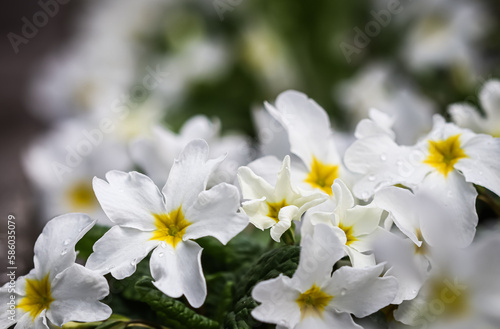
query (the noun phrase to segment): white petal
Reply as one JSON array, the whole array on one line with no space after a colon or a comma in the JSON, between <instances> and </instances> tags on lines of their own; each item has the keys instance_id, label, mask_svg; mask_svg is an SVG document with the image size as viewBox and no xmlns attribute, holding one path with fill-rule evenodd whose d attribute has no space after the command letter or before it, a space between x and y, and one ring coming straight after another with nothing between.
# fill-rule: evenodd
<instances>
[{"instance_id":1,"label":"white petal","mask_svg":"<svg viewBox=\"0 0 500 329\"><path fill-rule=\"evenodd\" d=\"M356 173L364 175L354 186L353 191L354 195L361 199L366 200L379 190L385 187L398 184L403 184L411 187L412 186L420 183L429 170L422 162L425 156L422 152L411 148L397 145L393 140L386 136L380 135L358 140L347 149L344 160L347 168Z\"/></svg>"},{"instance_id":2,"label":"white petal","mask_svg":"<svg viewBox=\"0 0 500 329\"><path fill-rule=\"evenodd\" d=\"M483 108L487 116L487 119L497 123L500 118L500 81L493 79L485 83L482 88L479 95L480 101Z\"/></svg>"},{"instance_id":3,"label":"white petal","mask_svg":"<svg viewBox=\"0 0 500 329\"><path fill-rule=\"evenodd\" d=\"M267 202L265 198L258 199L244 202L243 201L241 210L249 217L250 222L260 230L264 230L269 228L276 224L275 218L268 217L269 211L269 207Z\"/></svg>"},{"instance_id":4,"label":"white petal","mask_svg":"<svg viewBox=\"0 0 500 329\"><path fill-rule=\"evenodd\" d=\"M158 289L170 297L177 298L184 294L191 306L198 308L204 303L207 292L206 284L201 265L201 256L202 248L196 243L192 241L184 241L177 244L175 250L171 245L160 246L154 250L151 256L150 264L151 274L155 280L153 283Z\"/></svg>"},{"instance_id":5,"label":"white petal","mask_svg":"<svg viewBox=\"0 0 500 329\"><path fill-rule=\"evenodd\" d=\"M299 210L296 206L287 206L280 209L278 216L279 222L273 225L270 232L271 236L274 241L279 242L282 235L284 233L291 227L292 220L298 216Z\"/></svg>"},{"instance_id":6,"label":"white petal","mask_svg":"<svg viewBox=\"0 0 500 329\"><path fill-rule=\"evenodd\" d=\"M461 159L455 164L455 168L461 171L467 181L487 188L500 196L500 138L494 138L488 135L477 135L473 138L472 138L462 145L463 148L468 157Z\"/></svg>"},{"instance_id":7,"label":"white petal","mask_svg":"<svg viewBox=\"0 0 500 329\"><path fill-rule=\"evenodd\" d=\"M418 209L423 237L431 246L439 246L450 245L461 247L468 246L474 238L478 221L478 216L475 210L475 204L477 192L472 184L466 182L463 176L455 171L451 171L446 178L441 174L436 172L428 175L417 192L419 205L421 205Z\"/></svg>"},{"instance_id":8,"label":"white petal","mask_svg":"<svg viewBox=\"0 0 500 329\"><path fill-rule=\"evenodd\" d=\"M207 183L210 176L217 167L223 161L223 157L216 159L208 160L209 151L208 144L203 140L198 139L190 142L184 149L174 163L171 169L169 177L163 191L166 197L167 209L170 211L176 210L181 206L186 209L192 206L195 202L199 194L206 189Z\"/></svg>"},{"instance_id":9,"label":"white petal","mask_svg":"<svg viewBox=\"0 0 500 329\"><path fill-rule=\"evenodd\" d=\"M281 274L276 278L260 282L252 289L252 297L261 304L252 311L252 316L259 321L269 323L279 324L280 326L293 329L300 319L300 309L298 304L296 301L300 294L297 290L291 288L290 283L290 278L284 276Z\"/></svg>"},{"instance_id":10,"label":"white petal","mask_svg":"<svg viewBox=\"0 0 500 329\"><path fill-rule=\"evenodd\" d=\"M293 277L294 282L299 282L301 290L308 290L314 283L319 285L331 276L333 265L345 255L344 248L344 244L340 242L333 229L325 224L319 224L314 227L313 237L309 235L304 237L301 243L302 247L298 268Z\"/></svg>"},{"instance_id":11,"label":"white petal","mask_svg":"<svg viewBox=\"0 0 500 329\"><path fill-rule=\"evenodd\" d=\"M276 184L277 177L281 167L283 163L279 159L274 156L265 156L253 161L246 166L252 170L257 176L261 177L268 183L273 186Z\"/></svg>"},{"instance_id":12,"label":"white petal","mask_svg":"<svg viewBox=\"0 0 500 329\"><path fill-rule=\"evenodd\" d=\"M238 178L242 194L243 199L259 199L263 197L270 198L274 193L274 187L270 185L267 181L260 177L255 174L250 168L246 167L240 167L238 170Z\"/></svg>"},{"instance_id":13,"label":"white petal","mask_svg":"<svg viewBox=\"0 0 500 329\"><path fill-rule=\"evenodd\" d=\"M86 267L101 274L111 273L116 279L122 279L131 275L136 271L136 264L140 262L149 252L159 244L159 240L149 240L153 237L153 232L144 232L130 228L123 228L119 226L114 226L100 239L93 246L94 251L87 260Z\"/></svg>"},{"instance_id":14,"label":"white petal","mask_svg":"<svg viewBox=\"0 0 500 329\"><path fill-rule=\"evenodd\" d=\"M75 214L68 214L56 217L47 223L35 244L34 253L34 264L41 276L44 276L50 272L50 280L58 273L74 263L76 258L75 245L95 224L95 220L84 214L73 213Z\"/></svg>"},{"instance_id":15,"label":"white petal","mask_svg":"<svg viewBox=\"0 0 500 329\"><path fill-rule=\"evenodd\" d=\"M330 124L330 120L326 112L314 101L302 93L290 90L282 93L276 98L276 108L266 103L266 108L274 118L280 122L287 131L291 147L291 151L298 156L308 165L312 159L313 155L323 162L334 163L340 163L340 160L336 152L334 144L329 142L332 136Z\"/></svg>"},{"instance_id":16,"label":"white petal","mask_svg":"<svg viewBox=\"0 0 500 329\"><path fill-rule=\"evenodd\" d=\"M107 182L98 178L94 178L93 183L95 194L104 211L111 221L119 225L144 230L155 230L153 213L165 213L166 211L162 195L158 188L149 177L137 172L133 172L127 173L119 171L110 171L106 175Z\"/></svg>"},{"instance_id":17,"label":"white petal","mask_svg":"<svg viewBox=\"0 0 500 329\"><path fill-rule=\"evenodd\" d=\"M374 201L379 207L384 209L392 215L395 223L400 230L413 241L416 245L420 246L421 244L417 236L417 231L421 229L420 224L420 219L416 197L409 190L396 187L387 187L376 193Z\"/></svg>"},{"instance_id":18,"label":"white petal","mask_svg":"<svg viewBox=\"0 0 500 329\"><path fill-rule=\"evenodd\" d=\"M341 179L336 179L332 187L333 195L332 197L336 203L335 213L341 216L345 214L346 211L354 206L355 202L351 192Z\"/></svg>"},{"instance_id":19,"label":"white petal","mask_svg":"<svg viewBox=\"0 0 500 329\"><path fill-rule=\"evenodd\" d=\"M185 216L188 221L193 223L187 227L183 240L191 239L195 239L206 236L212 236L218 239L221 243L225 244L244 229L248 224L248 217L244 214L238 212L240 199L237 187L224 183L222 183L208 190L201 192L198 198L193 206L187 210Z\"/></svg>"},{"instance_id":20,"label":"white petal","mask_svg":"<svg viewBox=\"0 0 500 329\"><path fill-rule=\"evenodd\" d=\"M20 309L15 308L16 304L16 300L19 297L14 293L8 290L14 288L9 286L9 282L0 288L0 329L6 329L13 325L20 316L21 314ZM16 299L12 299L11 300L10 296L16 297ZM15 302L12 304L8 304L12 300ZM8 318L13 317L13 321ZM17 291L20 292L20 290Z\"/></svg>"},{"instance_id":21,"label":"white petal","mask_svg":"<svg viewBox=\"0 0 500 329\"><path fill-rule=\"evenodd\" d=\"M376 265L375 258L373 254L364 254L361 252L352 247L352 243L351 246L347 246L346 245L345 250L349 257L351 261L353 267L358 268L363 268L367 267L374 266Z\"/></svg>"},{"instance_id":22,"label":"white petal","mask_svg":"<svg viewBox=\"0 0 500 329\"><path fill-rule=\"evenodd\" d=\"M33 321L33 320L29 313L26 313L19 318L17 323L15 327L15 329L49 329L49 328L46 323L45 315L45 311L41 311L43 312Z\"/></svg>"},{"instance_id":23,"label":"white petal","mask_svg":"<svg viewBox=\"0 0 500 329\"><path fill-rule=\"evenodd\" d=\"M208 140L218 135L220 130L220 120L217 119L211 120L207 117L203 115L195 115L185 122L182 127L179 134L188 140L190 140L202 138Z\"/></svg>"},{"instance_id":24,"label":"white petal","mask_svg":"<svg viewBox=\"0 0 500 329\"><path fill-rule=\"evenodd\" d=\"M380 135L386 135L394 140L395 138L395 134L391 127L393 126L394 122L393 118L387 114L381 111L371 108L369 114L370 119L364 119L360 121L356 127L355 134L356 139Z\"/></svg>"},{"instance_id":25,"label":"white petal","mask_svg":"<svg viewBox=\"0 0 500 329\"><path fill-rule=\"evenodd\" d=\"M373 233L380 223L381 217L383 210L377 207L373 203L365 206L360 206L358 205L347 211L344 218L341 220L342 224L348 227L352 225L353 231L353 235L358 236L365 235Z\"/></svg>"},{"instance_id":26,"label":"white petal","mask_svg":"<svg viewBox=\"0 0 500 329\"><path fill-rule=\"evenodd\" d=\"M279 198L288 199L286 200L293 198L294 194L294 190L291 184L290 162L290 158L288 155L284 158L281 169L278 175L275 187L274 192L275 197Z\"/></svg>"},{"instance_id":27,"label":"white petal","mask_svg":"<svg viewBox=\"0 0 500 329\"><path fill-rule=\"evenodd\" d=\"M80 265L75 264L59 274L52 283L52 296L54 300L47 311L47 316L51 322L59 326L69 321L82 321L86 322L101 321L105 320L111 315L111 311L110 307L98 301L108 295L109 291L108 283L103 276Z\"/></svg>"},{"instance_id":28,"label":"white petal","mask_svg":"<svg viewBox=\"0 0 500 329\"><path fill-rule=\"evenodd\" d=\"M480 115L478 109L468 104L464 103L465 104L453 104L449 106L448 111L451 116L453 121L459 126L464 128L468 128L478 133L484 131L484 125L486 120Z\"/></svg>"},{"instance_id":29,"label":"white petal","mask_svg":"<svg viewBox=\"0 0 500 329\"><path fill-rule=\"evenodd\" d=\"M330 329L334 328L351 329L362 329L362 327L356 324L352 318L350 314L345 313L341 313L331 309L324 312L322 317L307 317L300 322L294 329Z\"/></svg>"},{"instance_id":30,"label":"white petal","mask_svg":"<svg viewBox=\"0 0 500 329\"><path fill-rule=\"evenodd\" d=\"M325 292L335 297L332 300L331 305L341 312L353 313L356 317L364 317L377 311L390 304L394 299L398 290L398 284L396 278L388 277L383 278L379 277L385 267L381 263L380 265L361 269L344 266L334 272L332 278L329 283L325 288Z\"/></svg>"}]
</instances>

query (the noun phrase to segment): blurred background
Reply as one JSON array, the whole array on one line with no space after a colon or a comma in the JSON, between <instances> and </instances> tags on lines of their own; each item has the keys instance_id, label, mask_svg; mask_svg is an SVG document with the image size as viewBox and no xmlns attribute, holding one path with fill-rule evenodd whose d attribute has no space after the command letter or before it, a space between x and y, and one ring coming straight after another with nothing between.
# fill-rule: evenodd
<instances>
[{"instance_id":1,"label":"blurred background","mask_svg":"<svg viewBox=\"0 0 500 329\"><path fill-rule=\"evenodd\" d=\"M265 101L272 102L281 91L292 89L303 91L329 112L334 128L349 142L356 123L367 116L370 108L377 108L396 117L395 129L400 143L411 144L430 128L433 112L449 116L448 105L462 102L482 109L478 96L482 85L488 80L500 76L500 3L495 0L429 0L409 1L381 0L292 2L284 0L188 0L178 1L90 0L86 1L42 0L38 2L10 2L0 23L3 37L0 66L2 79L0 125L2 159L0 187L2 216L0 253L6 255L7 216L15 215L19 276L31 269L33 244L44 224L53 217L68 212L87 212L106 225L106 219L92 194L91 181L94 176L102 177L110 169L144 171L161 186L173 158L189 139L202 137L208 140L214 153L229 151L228 175L221 180L232 180L231 172L259 155L284 153L280 140L282 133L260 110Z\"/></svg>"}]
</instances>

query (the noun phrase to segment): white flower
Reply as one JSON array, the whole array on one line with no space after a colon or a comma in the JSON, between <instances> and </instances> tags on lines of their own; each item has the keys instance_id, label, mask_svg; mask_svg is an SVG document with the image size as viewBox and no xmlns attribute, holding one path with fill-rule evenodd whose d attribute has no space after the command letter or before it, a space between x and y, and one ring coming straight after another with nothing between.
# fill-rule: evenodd
<instances>
[{"instance_id":1,"label":"white flower","mask_svg":"<svg viewBox=\"0 0 500 329\"><path fill-rule=\"evenodd\" d=\"M398 284L394 278L380 276L383 270L383 265L363 268L342 267L332 273L334 264L344 256L344 248L331 227L320 224L315 226L313 236L304 237L298 268L292 278L281 275L276 278L258 283L252 291L252 297L261 304L251 312L253 317L260 321L277 324L279 328L297 329L348 328L362 328L353 322L351 314L357 317L365 317L377 311L391 303L395 296Z\"/></svg>"},{"instance_id":2,"label":"white flower","mask_svg":"<svg viewBox=\"0 0 500 329\"><path fill-rule=\"evenodd\" d=\"M75 243L95 224L95 220L91 220L87 215L74 213L57 217L48 222L35 244L34 253L34 268L25 276L18 278L14 286L8 283L0 289L1 310L0 315L0 328L5 329L16 323L16 329L34 328L39 329L47 329L54 326L60 326L70 321L92 322L106 320L111 314L111 309L99 301L109 294L108 283L104 277L76 263Z\"/></svg>"},{"instance_id":3,"label":"white flower","mask_svg":"<svg viewBox=\"0 0 500 329\"><path fill-rule=\"evenodd\" d=\"M476 191L472 183L485 187L500 196L500 139L480 134L475 134L469 130L462 129L453 124L446 123L442 117L435 115L434 120L434 128L427 136L414 146L410 147L399 146L388 136L383 134L359 139L346 151L345 162L349 169L364 176L353 186L354 195L363 199L367 199L383 187L399 184L409 187L437 202L447 211L450 218L455 218L456 229L459 234L456 238L458 245L468 245L473 239L478 218L475 209Z\"/></svg>"},{"instance_id":4,"label":"white flower","mask_svg":"<svg viewBox=\"0 0 500 329\"><path fill-rule=\"evenodd\" d=\"M175 298L185 295L189 303L195 307L202 306L206 296L206 285L201 266L201 256L202 248L192 240L211 235L225 244L248 225L248 217L237 213L240 197L236 187L222 183L206 191L207 179L223 159L207 160L209 152L207 143L202 140L194 140L188 144L173 165L166 184L161 192L148 177L136 172L126 173L112 170L105 175L108 182L94 178L94 191L105 213L115 224L94 246L94 253L89 257L86 266L101 273L111 273L116 279L122 279L131 275L136 270L136 265L153 250L150 261L150 268L156 287L167 295Z\"/></svg>"},{"instance_id":5,"label":"white flower","mask_svg":"<svg viewBox=\"0 0 500 329\"><path fill-rule=\"evenodd\" d=\"M379 227L383 210L373 203L363 206L355 205L355 200L347 186L338 178L332 186L333 194L333 198L336 204L334 212L311 212L310 217L312 225L322 223L332 227L338 238L344 245L345 252L349 256L354 267L364 267L376 264L372 254L365 254L371 251L371 239Z\"/></svg>"},{"instance_id":6,"label":"white flower","mask_svg":"<svg viewBox=\"0 0 500 329\"><path fill-rule=\"evenodd\" d=\"M336 178L348 179L349 174L342 164L333 136L328 115L319 105L304 94L294 91L285 91L278 96L274 107L270 103L265 104L266 108L273 117L281 123L287 132L291 148L291 152L300 158L303 168L294 170L294 180L300 183L300 187L311 189L318 189L330 195L332 192L331 187Z\"/></svg>"},{"instance_id":7,"label":"white flower","mask_svg":"<svg viewBox=\"0 0 500 329\"><path fill-rule=\"evenodd\" d=\"M232 135L220 136L220 121L216 120L211 120L204 116L199 115L191 118L185 122L178 135L160 126L156 126L153 130L153 138L142 138L138 139L131 144L131 152L133 160L144 169L147 174L152 178L155 183L165 182L175 159L189 142L195 139L203 139L207 141L210 146L210 156L217 157L228 153L226 161L220 165L211 179L211 183L230 182L234 180L238 166L248 162L250 149L247 140L242 136L234 134Z\"/></svg>"},{"instance_id":8,"label":"white flower","mask_svg":"<svg viewBox=\"0 0 500 329\"><path fill-rule=\"evenodd\" d=\"M34 142L23 155L23 167L28 177L35 187L43 216L40 218L51 218L62 213L75 212L84 212L97 219L100 224L107 225L111 224L100 208L92 188L92 178L97 175L103 175L111 169L128 170L132 168L126 145L103 132L95 121L80 118L59 122L51 131Z\"/></svg>"},{"instance_id":9,"label":"white flower","mask_svg":"<svg viewBox=\"0 0 500 329\"><path fill-rule=\"evenodd\" d=\"M500 80L490 80L485 83L480 92L479 97L480 102L485 113L483 117L478 110L474 107L465 103L461 104L452 104L448 110L454 122L461 127L470 129L477 133L482 133L491 135L495 137L500 137Z\"/></svg>"},{"instance_id":10,"label":"white flower","mask_svg":"<svg viewBox=\"0 0 500 329\"><path fill-rule=\"evenodd\" d=\"M248 199L242 205L242 209L249 217L251 223L261 230L271 228L271 236L275 241L279 242L282 234L290 228L293 220L300 221L302 215L310 208L323 202L328 198L325 194L318 192L305 192L292 186L290 175L290 156L285 156L274 187L261 177L257 176L249 167L240 167L238 171L238 177L243 196L243 199Z\"/></svg>"},{"instance_id":11,"label":"white flower","mask_svg":"<svg viewBox=\"0 0 500 329\"><path fill-rule=\"evenodd\" d=\"M432 124L432 115L437 111L434 103L422 95L416 87L397 74L396 69L387 64L375 62L362 69L353 77L341 83L335 90L336 98L346 111L346 115L355 123L367 117L370 113L371 109L375 108L392 117L392 123L396 139L399 143L406 144L414 143L423 134L428 132Z\"/></svg>"},{"instance_id":12,"label":"white flower","mask_svg":"<svg viewBox=\"0 0 500 329\"><path fill-rule=\"evenodd\" d=\"M448 251L434 258L432 273L416 298L410 301L405 301L394 313L395 319L405 324L419 328L441 329L486 328L498 328L500 317L498 310L498 301L500 297L500 286L498 278L500 274L500 240L498 235L480 240L465 250L456 250L452 252Z\"/></svg>"}]
</instances>

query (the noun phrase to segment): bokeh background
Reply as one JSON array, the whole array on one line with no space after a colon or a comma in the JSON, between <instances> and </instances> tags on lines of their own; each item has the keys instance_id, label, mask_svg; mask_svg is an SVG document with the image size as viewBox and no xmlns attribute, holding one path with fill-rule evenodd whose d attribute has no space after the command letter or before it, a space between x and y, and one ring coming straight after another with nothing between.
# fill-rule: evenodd
<instances>
[{"instance_id":1,"label":"bokeh background","mask_svg":"<svg viewBox=\"0 0 500 329\"><path fill-rule=\"evenodd\" d=\"M480 87L486 80L500 76L500 3L495 0L448 0L392 1L380 0L340 1L190 0L176 1L97 0L59 2L9 2L3 11L0 71L2 77L0 122L1 146L0 188L2 216L0 252L6 256L6 224L9 213L15 215L19 276L31 268L33 244L45 222L54 216L71 211L82 211L101 216L98 210L90 209L91 201L85 183L111 169L141 170L149 166L131 152L132 145L151 136L153 126L158 124L182 135L181 127L188 119L200 114L219 119L223 135L236 134L229 144L246 152L234 162L241 164L261 154L278 154L259 132L269 119L256 114L265 101L271 102L284 90L295 89L306 93L329 112L334 127L340 132L351 133L357 122L368 115L368 109L375 107L399 117L403 143L411 143L429 127L432 113L447 114L448 105L463 102L477 106ZM76 168L59 180L54 175L54 161L63 165L70 148L86 137L81 132L99 128L103 118L110 118L117 127L100 141ZM43 11L53 11L44 24L42 15L35 36L23 37L23 27ZM71 194L74 202L70 206L61 198ZM13 38L24 38L23 43L13 46ZM205 127L193 124L195 134Z\"/></svg>"}]
</instances>

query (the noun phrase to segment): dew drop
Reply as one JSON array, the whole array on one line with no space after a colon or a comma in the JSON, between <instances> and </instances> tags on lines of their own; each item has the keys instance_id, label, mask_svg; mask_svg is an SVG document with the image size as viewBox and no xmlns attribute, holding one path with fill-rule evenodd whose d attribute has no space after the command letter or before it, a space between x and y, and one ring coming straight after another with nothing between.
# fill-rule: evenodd
<instances>
[{"instance_id":1,"label":"dew drop","mask_svg":"<svg viewBox=\"0 0 500 329\"><path fill-rule=\"evenodd\" d=\"M61 251L61 255L65 255L67 253L68 249L66 248L65 248Z\"/></svg>"},{"instance_id":2,"label":"dew drop","mask_svg":"<svg viewBox=\"0 0 500 329\"><path fill-rule=\"evenodd\" d=\"M370 194L366 191L364 191L363 193L362 191L361 198L364 200L368 199L369 195Z\"/></svg>"},{"instance_id":3,"label":"dew drop","mask_svg":"<svg viewBox=\"0 0 500 329\"><path fill-rule=\"evenodd\" d=\"M70 244L71 240L69 239L67 239L63 241L63 245L66 246Z\"/></svg>"},{"instance_id":4,"label":"dew drop","mask_svg":"<svg viewBox=\"0 0 500 329\"><path fill-rule=\"evenodd\" d=\"M340 294L341 296L345 296L347 292L347 291L345 288L341 290Z\"/></svg>"},{"instance_id":5,"label":"dew drop","mask_svg":"<svg viewBox=\"0 0 500 329\"><path fill-rule=\"evenodd\" d=\"M374 175L370 175L368 178L369 181L374 181L376 177Z\"/></svg>"},{"instance_id":6,"label":"dew drop","mask_svg":"<svg viewBox=\"0 0 500 329\"><path fill-rule=\"evenodd\" d=\"M400 160L399 159L396 163L397 166L402 166L403 164L404 163Z\"/></svg>"},{"instance_id":7,"label":"dew drop","mask_svg":"<svg viewBox=\"0 0 500 329\"><path fill-rule=\"evenodd\" d=\"M158 258L159 256L160 258L164 256L164 252L159 252L158 254Z\"/></svg>"},{"instance_id":8,"label":"dew drop","mask_svg":"<svg viewBox=\"0 0 500 329\"><path fill-rule=\"evenodd\" d=\"M387 159L387 155L383 153L383 154L380 155L380 159L383 161L386 161Z\"/></svg>"}]
</instances>

